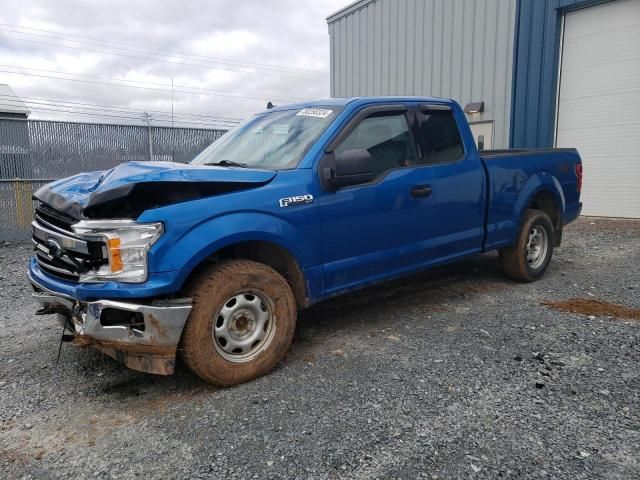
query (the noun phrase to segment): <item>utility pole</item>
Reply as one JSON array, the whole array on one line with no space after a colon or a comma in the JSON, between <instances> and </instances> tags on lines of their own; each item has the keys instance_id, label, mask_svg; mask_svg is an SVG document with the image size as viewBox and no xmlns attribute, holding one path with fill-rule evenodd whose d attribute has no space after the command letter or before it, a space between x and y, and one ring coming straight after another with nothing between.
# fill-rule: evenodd
<instances>
[{"instance_id":1,"label":"utility pole","mask_svg":"<svg viewBox=\"0 0 640 480\"><path fill-rule=\"evenodd\" d=\"M147 124L148 130L148 134L149 156L149 161L153 161L153 145L151 127L150 119L150 115L146 112L144 112L144 117Z\"/></svg>"},{"instance_id":2,"label":"utility pole","mask_svg":"<svg viewBox=\"0 0 640 480\"><path fill-rule=\"evenodd\" d=\"M175 78L171 77L171 123L172 129L174 126L174 79Z\"/></svg>"},{"instance_id":3,"label":"utility pole","mask_svg":"<svg viewBox=\"0 0 640 480\"><path fill-rule=\"evenodd\" d=\"M172 75L171 80L171 124L172 130L174 127L174 79ZM172 161L175 161L175 136L173 132L172 132L171 136L172 140Z\"/></svg>"}]
</instances>

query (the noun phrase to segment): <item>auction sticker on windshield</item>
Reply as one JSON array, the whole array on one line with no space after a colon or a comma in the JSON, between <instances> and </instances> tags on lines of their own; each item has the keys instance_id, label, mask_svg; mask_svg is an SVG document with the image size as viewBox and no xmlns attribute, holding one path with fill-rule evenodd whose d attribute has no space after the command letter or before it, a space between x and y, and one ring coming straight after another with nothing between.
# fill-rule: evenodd
<instances>
[{"instance_id":1,"label":"auction sticker on windshield","mask_svg":"<svg viewBox=\"0 0 640 480\"><path fill-rule=\"evenodd\" d=\"M300 116L305 116L321 118L325 118L332 114L333 110L328 109L312 108L305 108L301 110L295 115Z\"/></svg>"}]
</instances>

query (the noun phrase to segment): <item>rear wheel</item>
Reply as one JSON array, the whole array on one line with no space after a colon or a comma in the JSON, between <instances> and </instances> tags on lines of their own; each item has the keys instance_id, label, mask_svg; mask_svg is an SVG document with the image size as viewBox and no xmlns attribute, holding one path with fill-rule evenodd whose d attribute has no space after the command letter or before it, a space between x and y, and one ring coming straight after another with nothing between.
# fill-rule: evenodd
<instances>
[{"instance_id":1,"label":"rear wheel","mask_svg":"<svg viewBox=\"0 0 640 480\"><path fill-rule=\"evenodd\" d=\"M509 277L519 281L530 282L537 280L544 274L550 262L553 253L554 243L554 231L552 223L548 215L543 211L531 209L525 212L523 221L514 246L500 249L499 253L502 267L505 274Z\"/></svg>"},{"instance_id":2,"label":"rear wheel","mask_svg":"<svg viewBox=\"0 0 640 480\"><path fill-rule=\"evenodd\" d=\"M286 280L272 268L260 263L244 260L234 260L216 266L198 275L187 289L194 302L193 308L186 325L182 339L182 357L189 368L204 380L214 384L225 386L243 383L268 373L280 362L288 350L294 334L297 313L294 296Z\"/></svg>"}]
</instances>

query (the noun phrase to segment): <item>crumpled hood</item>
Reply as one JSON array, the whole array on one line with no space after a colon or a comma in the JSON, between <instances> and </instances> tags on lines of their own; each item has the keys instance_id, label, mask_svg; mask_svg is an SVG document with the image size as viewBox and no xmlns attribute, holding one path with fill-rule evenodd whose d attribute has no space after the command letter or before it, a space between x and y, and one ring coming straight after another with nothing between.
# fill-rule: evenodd
<instances>
[{"instance_id":1,"label":"crumpled hood","mask_svg":"<svg viewBox=\"0 0 640 480\"><path fill-rule=\"evenodd\" d=\"M265 185L274 178L277 172L264 170L207 166L175 163L171 162L127 162L119 165L109 170L84 173L53 182L40 188L35 192L34 197L58 210L77 218L120 218L136 216L146 209L213 195Z\"/></svg>"}]
</instances>

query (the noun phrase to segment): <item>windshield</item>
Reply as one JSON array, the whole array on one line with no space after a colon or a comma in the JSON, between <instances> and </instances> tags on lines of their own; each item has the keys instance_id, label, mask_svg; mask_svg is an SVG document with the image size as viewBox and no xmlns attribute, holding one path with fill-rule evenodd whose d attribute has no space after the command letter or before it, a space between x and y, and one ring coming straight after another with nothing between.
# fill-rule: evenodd
<instances>
[{"instance_id":1,"label":"windshield","mask_svg":"<svg viewBox=\"0 0 640 480\"><path fill-rule=\"evenodd\" d=\"M222 136L196 157L191 163L193 164L256 168L274 170L293 168L298 165L307 150L317 139L338 114L339 108L333 107L318 107L272 112L256 116Z\"/></svg>"}]
</instances>

